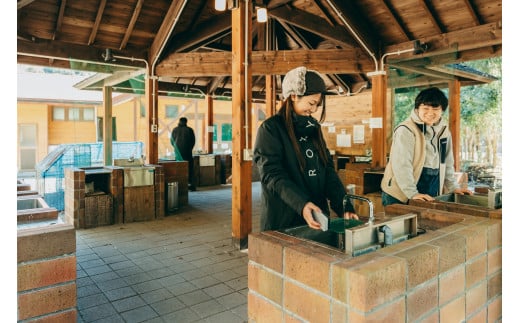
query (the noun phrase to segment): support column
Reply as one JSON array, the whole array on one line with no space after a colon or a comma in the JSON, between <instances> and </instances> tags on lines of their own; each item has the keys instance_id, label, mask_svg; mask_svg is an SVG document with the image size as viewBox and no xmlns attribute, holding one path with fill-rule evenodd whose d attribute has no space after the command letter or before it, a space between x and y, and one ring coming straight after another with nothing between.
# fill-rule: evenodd
<instances>
[{"instance_id":1,"label":"support column","mask_svg":"<svg viewBox=\"0 0 520 323\"><path fill-rule=\"evenodd\" d=\"M112 126L113 123L112 118L112 86L103 86L103 103L104 107L103 132L104 162L104 166L112 166L113 161L112 144L112 139L113 135Z\"/></svg>"},{"instance_id":2,"label":"support column","mask_svg":"<svg viewBox=\"0 0 520 323\"><path fill-rule=\"evenodd\" d=\"M146 156L147 163L152 164L158 164L158 77L147 77L145 81L145 97L147 98L148 124L148 138L146 150L147 151Z\"/></svg>"},{"instance_id":3,"label":"support column","mask_svg":"<svg viewBox=\"0 0 520 323\"><path fill-rule=\"evenodd\" d=\"M461 156L460 152L461 148L460 141L460 120L461 116L460 97L461 85L460 80L457 79L449 82L449 128L452 135L453 152L454 160L454 165L455 171L460 171L461 167Z\"/></svg>"},{"instance_id":4,"label":"support column","mask_svg":"<svg viewBox=\"0 0 520 323\"><path fill-rule=\"evenodd\" d=\"M213 138L214 116L213 107L214 101L211 95L206 95L206 98L207 112L205 116L205 129L203 129L203 131L205 138L204 146L208 154L212 154L213 152ZM212 133L208 131L209 129L213 129Z\"/></svg>"},{"instance_id":5,"label":"support column","mask_svg":"<svg viewBox=\"0 0 520 323\"><path fill-rule=\"evenodd\" d=\"M252 7L250 0L240 0L239 8L232 10L232 238L234 246L241 250L247 248L247 239L252 230L252 203L251 199L252 193L252 166L251 157L252 153L251 118L251 86L252 76L250 66L251 47Z\"/></svg>"},{"instance_id":6,"label":"support column","mask_svg":"<svg viewBox=\"0 0 520 323\"><path fill-rule=\"evenodd\" d=\"M372 128L372 161L371 168L384 168L386 165L386 135L387 121L386 114L387 78L386 73L379 73L372 77L372 118L379 119L381 120L380 127L376 127Z\"/></svg>"}]
</instances>

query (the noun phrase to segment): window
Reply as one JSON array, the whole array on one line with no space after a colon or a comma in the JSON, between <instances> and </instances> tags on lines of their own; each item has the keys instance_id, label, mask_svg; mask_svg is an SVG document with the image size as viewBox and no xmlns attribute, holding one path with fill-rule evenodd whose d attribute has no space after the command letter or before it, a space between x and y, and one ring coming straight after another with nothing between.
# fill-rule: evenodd
<instances>
[{"instance_id":1,"label":"window","mask_svg":"<svg viewBox=\"0 0 520 323\"><path fill-rule=\"evenodd\" d=\"M221 140L224 141L232 141L232 124L228 123L223 123L222 126L222 131Z\"/></svg>"},{"instance_id":2,"label":"window","mask_svg":"<svg viewBox=\"0 0 520 323\"><path fill-rule=\"evenodd\" d=\"M169 118L172 119L177 118L179 111L179 106L177 105L165 105L165 118Z\"/></svg>"},{"instance_id":3,"label":"window","mask_svg":"<svg viewBox=\"0 0 520 323\"><path fill-rule=\"evenodd\" d=\"M94 121L95 117L95 108L64 107L52 107L52 119L55 121Z\"/></svg>"},{"instance_id":4,"label":"window","mask_svg":"<svg viewBox=\"0 0 520 323\"><path fill-rule=\"evenodd\" d=\"M54 107L52 112L53 120L65 121L65 108L58 107Z\"/></svg>"},{"instance_id":5,"label":"window","mask_svg":"<svg viewBox=\"0 0 520 323\"><path fill-rule=\"evenodd\" d=\"M87 108L83 109L83 120L88 121L93 121L95 117L95 112L94 108Z\"/></svg>"},{"instance_id":6,"label":"window","mask_svg":"<svg viewBox=\"0 0 520 323\"><path fill-rule=\"evenodd\" d=\"M80 119L80 109L78 108L69 108L68 111L68 120L71 121L79 121Z\"/></svg>"}]
</instances>

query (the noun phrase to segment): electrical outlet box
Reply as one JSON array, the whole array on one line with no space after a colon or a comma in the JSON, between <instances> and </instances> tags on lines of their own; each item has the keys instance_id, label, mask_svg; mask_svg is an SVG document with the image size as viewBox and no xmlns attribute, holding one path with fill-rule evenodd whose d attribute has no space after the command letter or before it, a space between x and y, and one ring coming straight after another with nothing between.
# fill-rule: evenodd
<instances>
[{"instance_id":1,"label":"electrical outlet box","mask_svg":"<svg viewBox=\"0 0 520 323\"><path fill-rule=\"evenodd\" d=\"M243 160L250 161L253 159L253 150L251 149L244 149L243 152Z\"/></svg>"},{"instance_id":2,"label":"electrical outlet box","mask_svg":"<svg viewBox=\"0 0 520 323\"><path fill-rule=\"evenodd\" d=\"M153 133L157 133L158 131L158 126L157 124L153 124L151 127L151 132Z\"/></svg>"}]
</instances>

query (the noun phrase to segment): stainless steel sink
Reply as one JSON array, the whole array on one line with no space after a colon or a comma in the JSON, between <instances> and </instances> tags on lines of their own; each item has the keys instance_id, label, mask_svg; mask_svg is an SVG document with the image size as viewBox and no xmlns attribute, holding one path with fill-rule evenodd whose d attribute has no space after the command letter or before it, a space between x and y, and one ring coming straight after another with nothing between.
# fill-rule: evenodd
<instances>
[{"instance_id":1,"label":"stainless steel sink","mask_svg":"<svg viewBox=\"0 0 520 323\"><path fill-rule=\"evenodd\" d=\"M114 165L119 166L124 168L124 187L130 187L147 186L154 185L154 178L155 166L144 166L144 158L129 158L127 159L114 159Z\"/></svg>"},{"instance_id":2,"label":"stainless steel sink","mask_svg":"<svg viewBox=\"0 0 520 323\"><path fill-rule=\"evenodd\" d=\"M356 226L350 227L346 227L342 233L337 230L322 231L310 228L306 225L282 230L283 233L300 238L333 247L353 256L357 256L377 250L386 246L396 244L414 237L417 235L417 214L408 214L389 217L381 216L375 216L372 224L368 221Z\"/></svg>"},{"instance_id":3,"label":"stainless steel sink","mask_svg":"<svg viewBox=\"0 0 520 323\"><path fill-rule=\"evenodd\" d=\"M154 185L154 177L155 168L152 166L139 166L137 167L124 167L124 187L130 187L145 186Z\"/></svg>"},{"instance_id":4,"label":"stainless steel sink","mask_svg":"<svg viewBox=\"0 0 520 323\"><path fill-rule=\"evenodd\" d=\"M486 207L494 209L502 208L502 194L501 190L493 190L489 189L488 194L475 193L472 195L466 195L456 194L452 193L450 194L440 195L434 199L445 202L450 202L478 206Z\"/></svg>"}]
</instances>

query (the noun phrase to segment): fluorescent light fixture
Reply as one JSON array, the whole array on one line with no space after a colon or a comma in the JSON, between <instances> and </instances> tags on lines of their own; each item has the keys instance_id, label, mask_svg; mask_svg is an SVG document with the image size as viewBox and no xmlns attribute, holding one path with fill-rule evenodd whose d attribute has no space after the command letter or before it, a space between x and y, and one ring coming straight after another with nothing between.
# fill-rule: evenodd
<instances>
[{"instance_id":1,"label":"fluorescent light fixture","mask_svg":"<svg viewBox=\"0 0 520 323\"><path fill-rule=\"evenodd\" d=\"M226 0L215 0L215 9L218 11L225 11L226 9Z\"/></svg>"},{"instance_id":2,"label":"fluorescent light fixture","mask_svg":"<svg viewBox=\"0 0 520 323\"><path fill-rule=\"evenodd\" d=\"M261 23L263 23L267 21L267 9L264 7L257 7L257 12L256 10L257 16L257 21Z\"/></svg>"}]
</instances>

